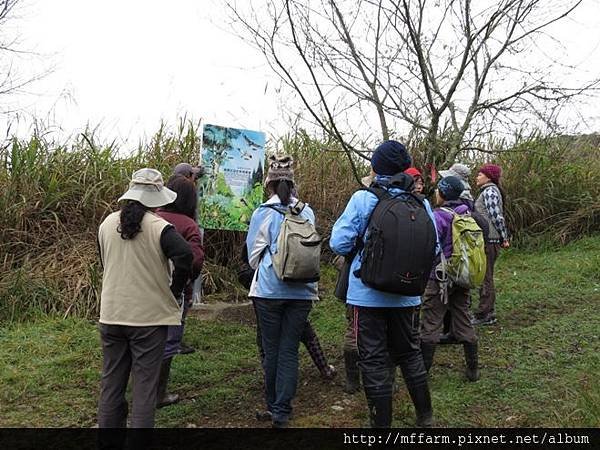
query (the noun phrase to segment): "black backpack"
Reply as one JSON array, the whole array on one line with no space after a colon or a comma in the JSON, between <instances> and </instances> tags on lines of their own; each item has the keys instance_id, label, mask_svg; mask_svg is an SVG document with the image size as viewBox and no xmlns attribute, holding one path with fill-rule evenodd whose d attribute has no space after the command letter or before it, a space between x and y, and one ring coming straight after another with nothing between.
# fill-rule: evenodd
<instances>
[{"instance_id":1,"label":"black backpack","mask_svg":"<svg viewBox=\"0 0 600 450\"><path fill-rule=\"evenodd\" d=\"M247 247L245 241L242 248L241 259L241 263L239 267L237 277L239 282L245 289L250 290L251 284L254 277L255 271L249 264Z\"/></svg>"},{"instance_id":2,"label":"black backpack","mask_svg":"<svg viewBox=\"0 0 600 450\"><path fill-rule=\"evenodd\" d=\"M395 195L388 193L386 189L375 185L364 189L376 195L379 200L371 215L367 228L367 237L362 256L362 261L359 275L363 283L377 290L407 296L419 296L423 294L434 263L436 246L436 235L435 226L426 210L424 202L420 197L412 193L406 192Z\"/></svg>"}]
</instances>

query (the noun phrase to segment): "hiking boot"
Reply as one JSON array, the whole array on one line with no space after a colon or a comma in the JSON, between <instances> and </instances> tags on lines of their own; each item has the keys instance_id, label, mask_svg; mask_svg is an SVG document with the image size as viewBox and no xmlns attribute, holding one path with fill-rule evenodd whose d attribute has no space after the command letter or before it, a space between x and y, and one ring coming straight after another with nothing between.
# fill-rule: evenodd
<instances>
[{"instance_id":1,"label":"hiking boot","mask_svg":"<svg viewBox=\"0 0 600 450\"><path fill-rule=\"evenodd\" d=\"M175 404L179 402L180 398L178 394L172 394L166 393L157 403L157 409L158 409Z\"/></svg>"},{"instance_id":2,"label":"hiking boot","mask_svg":"<svg viewBox=\"0 0 600 450\"><path fill-rule=\"evenodd\" d=\"M343 391L348 394L352 394L357 393L361 389L360 378L360 372L357 363L359 359L358 352L355 350L344 350L345 372L346 376L345 385Z\"/></svg>"},{"instance_id":3,"label":"hiking boot","mask_svg":"<svg viewBox=\"0 0 600 450\"><path fill-rule=\"evenodd\" d=\"M465 374L468 380L472 382L477 381L480 377L479 369L478 364L478 346L477 342L473 343L467 343L463 344L464 352L465 356L466 368Z\"/></svg>"},{"instance_id":4,"label":"hiking boot","mask_svg":"<svg viewBox=\"0 0 600 450\"><path fill-rule=\"evenodd\" d=\"M471 320L471 325L475 326L486 325L492 325L498 322L494 314L488 314L488 315L480 317L476 316Z\"/></svg>"},{"instance_id":5,"label":"hiking boot","mask_svg":"<svg viewBox=\"0 0 600 450\"><path fill-rule=\"evenodd\" d=\"M271 411L261 411L257 410L255 414L256 420L259 421L272 421L272 415Z\"/></svg>"},{"instance_id":6,"label":"hiking boot","mask_svg":"<svg viewBox=\"0 0 600 450\"><path fill-rule=\"evenodd\" d=\"M287 428L289 424L289 421L285 420L273 420L272 423L272 428Z\"/></svg>"},{"instance_id":7,"label":"hiking boot","mask_svg":"<svg viewBox=\"0 0 600 450\"><path fill-rule=\"evenodd\" d=\"M169 380L172 358L172 357L163 360L161 364L158 387L157 392L157 403L156 407L159 408L165 407L177 403L179 400L179 396L176 394L167 394L167 385Z\"/></svg>"},{"instance_id":8,"label":"hiking boot","mask_svg":"<svg viewBox=\"0 0 600 450\"><path fill-rule=\"evenodd\" d=\"M183 355L188 354L194 353L197 350L193 347L188 345L183 342L180 343L180 344L178 353Z\"/></svg>"}]
</instances>

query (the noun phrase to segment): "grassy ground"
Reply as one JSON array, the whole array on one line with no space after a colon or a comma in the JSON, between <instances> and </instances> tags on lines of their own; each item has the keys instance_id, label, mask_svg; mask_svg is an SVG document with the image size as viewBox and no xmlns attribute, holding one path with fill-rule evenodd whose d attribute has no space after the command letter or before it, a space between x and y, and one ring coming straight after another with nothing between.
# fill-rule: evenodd
<instances>
[{"instance_id":1,"label":"grassy ground","mask_svg":"<svg viewBox=\"0 0 600 450\"><path fill-rule=\"evenodd\" d=\"M438 348L431 379L431 387L437 424L441 426L523 427L528 426L600 426L600 385L597 381L600 362L600 236L581 240L561 249L542 253L504 252L499 261L497 277L499 325L479 329L482 379L476 383L467 383L463 376L462 348L454 346ZM96 324L84 320L43 317L27 322L0 327L0 426L94 426L101 356ZM251 325L202 321L191 317L185 339L199 349L194 355L177 357L174 362L171 387L184 398L178 405L158 411L158 426L261 426L253 418L254 410L261 407L261 374ZM349 396L342 393L342 376L333 382L322 381L302 348L300 377L293 426L363 426L367 422L364 394ZM326 352L341 371L341 338L344 329L343 306L329 295L323 295L324 300L310 313ZM413 413L405 390L402 385L394 407L394 426L413 426ZM331 293L334 274L329 268L322 287Z\"/></svg>"}]
</instances>

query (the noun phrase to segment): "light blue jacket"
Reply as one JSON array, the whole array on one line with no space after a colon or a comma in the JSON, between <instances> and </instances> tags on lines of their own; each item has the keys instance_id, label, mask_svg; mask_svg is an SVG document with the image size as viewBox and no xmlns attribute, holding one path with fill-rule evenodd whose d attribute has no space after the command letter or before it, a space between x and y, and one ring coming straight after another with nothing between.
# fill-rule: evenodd
<instances>
[{"instance_id":1,"label":"light blue jacket","mask_svg":"<svg viewBox=\"0 0 600 450\"><path fill-rule=\"evenodd\" d=\"M336 254L346 255L351 252L357 239L362 235L363 243L367 240L365 234L371 214L378 202L377 198L373 193L363 190L354 193L341 216L337 220L333 227L330 239L330 247ZM351 266L349 284L347 295L347 303L352 305L368 307L407 307L420 305L421 300L418 296L410 297L376 290L364 284L353 274L361 267L362 251L355 256ZM435 224L434 216L428 201L424 200L425 207L433 223ZM375 180L385 186L391 177L377 176ZM405 191L398 188L392 188L388 190L392 194L398 194Z\"/></svg>"},{"instance_id":2,"label":"light blue jacket","mask_svg":"<svg viewBox=\"0 0 600 450\"><path fill-rule=\"evenodd\" d=\"M250 223L246 241L248 253L249 265L256 271L250 289L249 296L269 299L318 300L318 283L302 283L286 282L279 280L272 265L271 255L277 252L277 241L284 216L271 208L262 205L270 205L282 207L279 197L276 194L254 211ZM307 204L299 215L314 224L316 219L311 208ZM293 198L292 203L298 201Z\"/></svg>"}]
</instances>

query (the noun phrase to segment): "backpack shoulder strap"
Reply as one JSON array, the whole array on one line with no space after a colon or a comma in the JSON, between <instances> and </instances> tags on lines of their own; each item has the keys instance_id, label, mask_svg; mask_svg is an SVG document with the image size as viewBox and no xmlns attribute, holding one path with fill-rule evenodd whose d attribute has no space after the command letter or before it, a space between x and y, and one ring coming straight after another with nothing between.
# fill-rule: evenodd
<instances>
[{"instance_id":1,"label":"backpack shoulder strap","mask_svg":"<svg viewBox=\"0 0 600 450\"><path fill-rule=\"evenodd\" d=\"M404 196L410 197L417 201L424 209L425 207L425 197L420 196L414 193L415 192L409 192L405 191L397 195L399 196L403 195Z\"/></svg>"},{"instance_id":2,"label":"backpack shoulder strap","mask_svg":"<svg viewBox=\"0 0 600 450\"><path fill-rule=\"evenodd\" d=\"M306 206L307 205L299 200L294 206L289 206L289 205L285 207L277 206L273 204L264 204L259 206L261 207L268 208L276 211L281 214L285 216L285 215L290 214L296 216L300 215Z\"/></svg>"},{"instance_id":3,"label":"backpack shoulder strap","mask_svg":"<svg viewBox=\"0 0 600 450\"><path fill-rule=\"evenodd\" d=\"M290 206L287 208L291 214L296 216L300 215L306 206L305 202L298 201L294 206Z\"/></svg>"},{"instance_id":4,"label":"backpack shoulder strap","mask_svg":"<svg viewBox=\"0 0 600 450\"><path fill-rule=\"evenodd\" d=\"M384 199L391 197L387 190L377 185L375 185L371 187L363 187L358 190L359 191L365 191L370 192L376 196L378 200L378 201L382 201Z\"/></svg>"},{"instance_id":5,"label":"backpack shoulder strap","mask_svg":"<svg viewBox=\"0 0 600 450\"><path fill-rule=\"evenodd\" d=\"M364 232L357 236L355 245L348 256L354 257L355 255L363 249L364 245L363 239L366 232L369 226L375 210L381 201L386 198L390 197L389 193L384 189L377 185L370 187L364 187L360 188L355 192L362 191L366 191L370 192L376 196L378 200L370 215Z\"/></svg>"},{"instance_id":6,"label":"backpack shoulder strap","mask_svg":"<svg viewBox=\"0 0 600 450\"><path fill-rule=\"evenodd\" d=\"M447 212L451 213L454 216L468 217L472 217L470 210L469 212L468 210L461 214L457 213L456 211L451 208L445 207L441 207L440 209Z\"/></svg>"}]
</instances>

